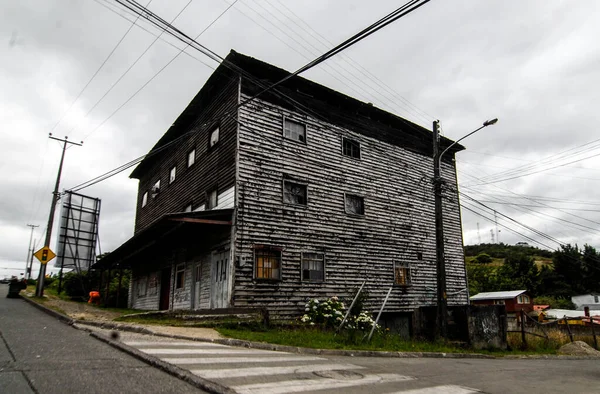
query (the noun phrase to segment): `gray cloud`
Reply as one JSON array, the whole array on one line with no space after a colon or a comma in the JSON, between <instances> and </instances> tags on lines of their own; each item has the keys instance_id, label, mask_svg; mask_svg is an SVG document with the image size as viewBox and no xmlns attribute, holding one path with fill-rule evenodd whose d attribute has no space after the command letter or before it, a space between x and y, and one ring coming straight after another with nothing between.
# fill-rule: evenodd
<instances>
[{"instance_id":1,"label":"gray cloud","mask_svg":"<svg viewBox=\"0 0 600 394\"><path fill-rule=\"evenodd\" d=\"M465 140L468 150L458 155L461 185L474 184L473 178L495 174L545 157L590 142L596 138L600 50L594 42L600 31L594 20L600 5L592 0L569 3L558 1L505 2L501 1L474 2L465 0L452 2L433 2L372 36L305 76L335 89L389 110L429 128L434 117L440 119L446 136L457 139L478 127L485 118L500 117L500 123ZM58 144L47 141L47 134L131 24L93 1L24 1L0 4L0 116L3 184L0 211L0 230L7 235L0 243L0 267L24 260L29 239L27 221L43 224L48 212L50 195L60 152ZM108 62L54 132L78 140L88 136L83 147L68 149L62 187L74 186L147 152L186 106L210 74L211 69L184 54L99 129L95 128L178 52L161 39L86 119L84 115L155 37L135 26ZM292 71L330 46L317 40L301 21L282 23L285 14L294 17L275 0L241 1L202 36L201 42L223 55L232 48ZM594 171L586 168L600 168L600 160L596 158L566 167L496 184L463 190L481 200L503 199L526 205L527 200L515 200L508 191L559 200L548 205L591 210L598 206L573 201L598 201L598 182ZM336 44L398 6L392 0L368 3L355 0L342 3L311 0L301 3L283 3L330 41ZM127 178L129 171L83 191L102 199L101 238L105 250L114 249L132 234L137 182ZM597 231L576 230L566 223L543 216L530 215L506 205L492 205L499 211L564 241L600 245ZM229 5L229 1L208 3L193 1L175 24L190 35L196 35ZM466 243L477 242L477 222L483 241L488 241L491 223L466 211L463 216ZM153 0L150 9L171 20L188 1ZM576 215L600 222L599 212L573 211L569 214L547 208L541 212L597 228L596 224L572 216ZM348 57L357 61L397 94L390 94L349 64ZM522 239L503 229L500 240L513 243ZM299 41L294 41L269 23L275 23ZM192 55L213 64L196 51ZM166 41L180 46L175 40L165 37ZM420 109L405 103L406 98Z\"/></svg>"}]
</instances>

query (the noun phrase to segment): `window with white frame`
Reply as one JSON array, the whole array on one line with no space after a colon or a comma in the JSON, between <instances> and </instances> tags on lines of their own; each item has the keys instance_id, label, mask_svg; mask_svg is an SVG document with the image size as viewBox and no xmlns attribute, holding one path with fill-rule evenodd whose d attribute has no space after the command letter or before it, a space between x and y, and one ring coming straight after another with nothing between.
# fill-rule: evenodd
<instances>
[{"instance_id":1,"label":"window with white frame","mask_svg":"<svg viewBox=\"0 0 600 394\"><path fill-rule=\"evenodd\" d=\"M308 281L323 282L325 277L325 262L323 253L311 253L303 252L301 256L302 274L302 281Z\"/></svg>"},{"instance_id":2,"label":"window with white frame","mask_svg":"<svg viewBox=\"0 0 600 394\"><path fill-rule=\"evenodd\" d=\"M394 284L401 286L407 286L411 284L411 273L410 266L408 262L394 262Z\"/></svg>"},{"instance_id":3,"label":"window with white frame","mask_svg":"<svg viewBox=\"0 0 600 394\"><path fill-rule=\"evenodd\" d=\"M160 192L160 186L161 182L160 179L156 181L151 190L151 197L155 199Z\"/></svg>"},{"instance_id":4,"label":"window with white frame","mask_svg":"<svg viewBox=\"0 0 600 394\"><path fill-rule=\"evenodd\" d=\"M360 143L357 141L344 137L343 136L342 145L342 149L343 155L358 159L361 159Z\"/></svg>"},{"instance_id":5,"label":"window with white frame","mask_svg":"<svg viewBox=\"0 0 600 394\"><path fill-rule=\"evenodd\" d=\"M530 299L529 296L523 294L518 296L517 299L518 304L526 304L530 303Z\"/></svg>"},{"instance_id":6,"label":"window with white frame","mask_svg":"<svg viewBox=\"0 0 600 394\"><path fill-rule=\"evenodd\" d=\"M169 184L171 184L175 181L176 177L176 166L173 166L170 170L169 180Z\"/></svg>"},{"instance_id":7,"label":"window with white frame","mask_svg":"<svg viewBox=\"0 0 600 394\"><path fill-rule=\"evenodd\" d=\"M211 148L215 146L218 143L219 139L219 127L215 127L215 128L211 130L209 137L209 148Z\"/></svg>"},{"instance_id":8,"label":"window with white frame","mask_svg":"<svg viewBox=\"0 0 600 394\"><path fill-rule=\"evenodd\" d=\"M288 180L284 180L283 185L283 200L285 203L303 205L307 205L307 185L295 182Z\"/></svg>"},{"instance_id":9,"label":"window with white frame","mask_svg":"<svg viewBox=\"0 0 600 394\"><path fill-rule=\"evenodd\" d=\"M175 287L176 289L180 289L184 288L185 278L185 264L179 264L176 266L175 283Z\"/></svg>"},{"instance_id":10,"label":"window with white frame","mask_svg":"<svg viewBox=\"0 0 600 394\"><path fill-rule=\"evenodd\" d=\"M218 190L219 189L215 188L206 193L206 210L209 210L215 208L218 204Z\"/></svg>"},{"instance_id":11,"label":"window with white frame","mask_svg":"<svg viewBox=\"0 0 600 394\"><path fill-rule=\"evenodd\" d=\"M281 280L281 250L279 249L268 247L256 247L254 251L255 267L255 279L276 280Z\"/></svg>"},{"instance_id":12,"label":"window with white frame","mask_svg":"<svg viewBox=\"0 0 600 394\"><path fill-rule=\"evenodd\" d=\"M196 149L193 149L187 153L187 166L188 168L192 166L195 162Z\"/></svg>"},{"instance_id":13,"label":"window with white frame","mask_svg":"<svg viewBox=\"0 0 600 394\"><path fill-rule=\"evenodd\" d=\"M147 205L148 199L148 193L147 191L145 192L144 193L142 197L142 204L141 202L142 207L145 207Z\"/></svg>"},{"instance_id":14,"label":"window with white frame","mask_svg":"<svg viewBox=\"0 0 600 394\"><path fill-rule=\"evenodd\" d=\"M599 297L598 295L594 295L594 303L599 303Z\"/></svg>"},{"instance_id":15,"label":"window with white frame","mask_svg":"<svg viewBox=\"0 0 600 394\"><path fill-rule=\"evenodd\" d=\"M364 215L364 197L356 195L350 194L345 194L345 211L347 214L360 215Z\"/></svg>"},{"instance_id":16,"label":"window with white frame","mask_svg":"<svg viewBox=\"0 0 600 394\"><path fill-rule=\"evenodd\" d=\"M302 123L286 118L284 120L284 137L290 139L301 142L306 143L306 125Z\"/></svg>"},{"instance_id":17,"label":"window with white frame","mask_svg":"<svg viewBox=\"0 0 600 394\"><path fill-rule=\"evenodd\" d=\"M505 305L505 300L494 300L494 304L497 305Z\"/></svg>"}]
</instances>

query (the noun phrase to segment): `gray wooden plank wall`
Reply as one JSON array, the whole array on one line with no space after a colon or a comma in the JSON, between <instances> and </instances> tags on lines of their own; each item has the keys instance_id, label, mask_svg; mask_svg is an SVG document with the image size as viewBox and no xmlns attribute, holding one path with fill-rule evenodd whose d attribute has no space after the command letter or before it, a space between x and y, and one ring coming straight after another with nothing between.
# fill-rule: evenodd
<instances>
[{"instance_id":1,"label":"gray wooden plank wall","mask_svg":"<svg viewBox=\"0 0 600 394\"><path fill-rule=\"evenodd\" d=\"M409 311L418 306L434 304L436 283L434 206L432 182L433 171L431 158L328 124L286 110L261 100L240 109L238 203L236 223L236 280L233 297L235 306L264 306L280 317L297 317L309 297L346 296L366 279L370 296L369 309L378 309L393 281L393 261L411 263L412 285L408 287L394 287L386 311ZM460 219L453 165L444 162L443 175L447 182L444 201L448 291L450 303L465 303L467 299ZM253 247L256 243L282 247L282 281L275 283L266 283L253 280ZM326 257L326 280L322 283L301 282L300 252L324 252ZM291 205L282 203L282 180L285 175L308 184L308 206ZM307 144L285 139L282 132L283 115L307 124ZM361 217L348 216L344 210L344 192L365 196L365 216ZM342 135L360 142L362 159L358 160L342 155ZM422 253L422 260L418 260L418 252Z\"/></svg>"}]
</instances>

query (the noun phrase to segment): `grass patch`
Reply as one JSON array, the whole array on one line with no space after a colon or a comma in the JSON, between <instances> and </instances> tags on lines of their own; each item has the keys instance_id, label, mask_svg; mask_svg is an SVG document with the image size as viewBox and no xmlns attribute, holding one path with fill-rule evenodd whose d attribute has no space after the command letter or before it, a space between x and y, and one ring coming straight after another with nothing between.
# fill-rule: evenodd
<instances>
[{"instance_id":1,"label":"grass patch","mask_svg":"<svg viewBox=\"0 0 600 394\"><path fill-rule=\"evenodd\" d=\"M454 353L471 351L450 344L414 341L407 341L396 335L386 334L375 334L370 343L362 340L364 334L360 332L350 332L344 331L337 335L333 332L312 328L299 327L295 328L283 327L277 327L261 330L246 328L217 327L216 330L222 335L226 337L251 341L299 347L325 349L358 350L411 352L435 352Z\"/></svg>"}]
</instances>

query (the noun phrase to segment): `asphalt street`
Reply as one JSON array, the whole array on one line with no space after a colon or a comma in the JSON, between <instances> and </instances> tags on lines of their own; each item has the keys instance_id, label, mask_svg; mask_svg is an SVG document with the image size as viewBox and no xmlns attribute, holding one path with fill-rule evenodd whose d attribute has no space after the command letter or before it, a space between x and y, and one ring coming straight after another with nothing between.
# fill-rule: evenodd
<instances>
[{"instance_id":1,"label":"asphalt street","mask_svg":"<svg viewBox=\"0 0 600 394\"><path fill-rule=\"evenodd\" d=\"M197 393L202 391L172 376L119 351L79 330L62 323L30 305L23 300L6 298L8 285L1 284L0 289L0 393L14 394L27 393L175 393Z\"/></svg>"},{"instance_id":2,"label":"asphalt street","mask_svg":"<svg viewBox=\"0 0 600 394\"><path fill-rule=\"evenodd\" d=\"M280 394L297 392L327 394L339 393L350 394L366 393L375 394L462 394L488 393L492 394L579 393L600 393L600 359L559 359L555 357L548 359L485 359L465 358L455 359L433 358L402 358L331 356L279 352L257 349L233 347L215 343L166 338L135 333L123 332L120 337L121 343L189 371L195 375L230 388L241 394ZM108 335L110 331L94 327L96 332Z\"/></svg>"}]
</instances>

